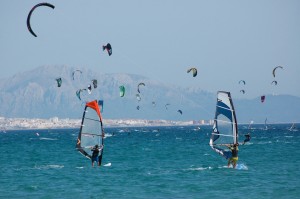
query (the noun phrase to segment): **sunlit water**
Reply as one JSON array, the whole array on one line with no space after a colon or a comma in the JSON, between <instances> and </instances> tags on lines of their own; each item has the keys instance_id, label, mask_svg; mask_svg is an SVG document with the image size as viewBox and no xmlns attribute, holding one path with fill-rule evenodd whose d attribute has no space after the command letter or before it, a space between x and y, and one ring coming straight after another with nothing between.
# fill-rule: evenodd
<instances>
[{"instance_id":1,"label":"sunlit water","mask_svg":"<svg viewBox=\"0 0 300 199\"><path fill-rule=\"evenodd\" d=\"M1 163L0 172L0 198L257 198L300 198L300 131L288 131L288 125L275 125L266 130L259 126L254 125L255 129L251 130L252 140L248 144L239 147L239 162L238 169L228 169L226 160L211 150L208 144L211 127L206 125L199 130L195 127L119 128L106 129L107 137L105 141L105 146L102 167L91 168L91 162L75 150L78 129L72 129L9 131L0 134ZM241 135L249 132L244 126L239 126Z\"/></svg>"}]
</instances>

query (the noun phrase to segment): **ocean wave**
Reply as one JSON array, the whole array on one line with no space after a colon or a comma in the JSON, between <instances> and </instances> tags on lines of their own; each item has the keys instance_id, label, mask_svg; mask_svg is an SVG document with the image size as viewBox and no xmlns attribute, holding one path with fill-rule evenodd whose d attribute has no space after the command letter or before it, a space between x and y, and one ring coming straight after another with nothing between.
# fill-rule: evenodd
<instances>
[{"instance_id":1,"label":"ocean wave","mask_svg":"<svg viewBox=\"0 0 300 199\"><path fill-rule=\"evenodd\" d=\"M34 169L42 170L51 169L60 169L64 168L64 165L42 165L38 166L36 165L35 164Z\"/></svg>"},{"instance_id":2,"label":"ocean wave","mask_svg":"<svg viewBox=\"0 0 300 199\"><path fill-rule=\"evenodd\" d=\"M213 169L213 167L209 167L211 166L207 167L203 167L191 168L185 170L192 171L196 171L209 170Z\"/></svg>"},{"instance_id":3,"label":"ocean wave","mask_svg":"<svg viewBox=\"0 0 300 199\"><path fill-rule=\"evenodd\" d=\"M43 140L49 140L54 141L59 139L53 138L42 137L38 139Z\"/></svg>"},{"instance_id":4,"label":"ocean wave","mask_svg":"<svg viewBox=\"0 0 300 199\"><path fill-rule=\"evenodd\" d=\"M235 169L240 170L248 170L248 168L245 164L241 163L239 164L237 164ZM231 164L228 168L228 165L224 165L226 166L220 166L217 168L222 169L233 169L233 167Z\"/></svg>"},{"instance_id":5,"label":"ocean wave","mask_svg":"<svg viewBox=\"0 0 300 199\"><path fill-rule=\"evenodd\" d=\"M268 141L266 142L259 142L256 144L272 144L272 141Z\"/></svg>"}]
</instances>

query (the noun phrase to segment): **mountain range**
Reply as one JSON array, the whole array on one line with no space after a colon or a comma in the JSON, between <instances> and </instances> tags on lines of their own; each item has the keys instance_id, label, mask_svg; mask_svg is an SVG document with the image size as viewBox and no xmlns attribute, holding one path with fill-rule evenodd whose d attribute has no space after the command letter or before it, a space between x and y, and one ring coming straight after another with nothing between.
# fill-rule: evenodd
<instances>
[{"instance_id":1,"label":"mountain range","mask_svg":"<svg viewBox=\"0 0 300 199\"><path fill-rule=\"evenodd\" d=\"M166 84L162 82L152 80L144 76L133 74L102 74L83 67L77 68L63 65L65 66L41 66L30 71L20 73L8 78L0 80L0 116L12 118L49 118L54 117L75 119L81 117L83 112L85 101L96 100L104 100L103 111L103 117L109 119L147 119L156 120L160 119L169 120L210 120L214 118L216 99L216 93L208 92L196 87L184 88L178 86ZM264 123L266 117L270 123L287 122L296 122L300 120L300 98L295 96L287 95L267 95L265 103L261 103L260 96L253 99L235 99L233 96L233 101L236 111L238 122L245 123L252 121L256 123ZM81 92L81 100L75 95L78 89L87 89L88 85L92 86L91 95L86 91ZM138 84L142 82L146 85L140 87L140 102L136 97ZM119 89L120 85L125 85L125 96L120 98ZM62 80L62 84L59 88L55 79L60 77ZM93 88L92 79L98 80L97 88ZM182 115L177 111L182 110Z\"/></svg>"}]
</instances>

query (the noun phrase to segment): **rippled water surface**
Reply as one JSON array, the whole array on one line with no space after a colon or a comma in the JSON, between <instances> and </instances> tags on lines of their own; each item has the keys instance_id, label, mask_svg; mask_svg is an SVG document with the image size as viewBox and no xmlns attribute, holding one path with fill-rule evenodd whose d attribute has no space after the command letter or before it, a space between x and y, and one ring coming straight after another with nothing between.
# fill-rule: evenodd
<instances>
[{"instance_id":1,"label":"rippled water surface","mask_svg":"<svg viewBox=\"0 0 300 199\"><path fill-rule=\"evenodd\" d=\"M254 125L251 131L252 139L248 144L239 147L239 169L228 169L226 160L211 150L208 144L211 126L201 126L200 130L195 127L176 127L112 128L106 129L107 136L105 140L105 146L103 160L103 166L92 168L90 161L75 151L78 129L35 130L9 131L0 134L1 163L0 172L0 198L154 198L299 198L300 194L300 147L300 131L288 131L289 125L275 125L267 130ZM239 126L241 138L248 130L243 126Z\"/></svg>"}]
</instances>

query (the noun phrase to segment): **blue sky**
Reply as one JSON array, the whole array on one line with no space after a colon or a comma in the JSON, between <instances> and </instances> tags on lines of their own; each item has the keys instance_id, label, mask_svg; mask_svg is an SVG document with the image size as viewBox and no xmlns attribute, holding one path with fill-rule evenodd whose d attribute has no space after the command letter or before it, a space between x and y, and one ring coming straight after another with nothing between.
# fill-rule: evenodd
<instances>
[{"instance_id":1,"label":"blue sky","mask_svg":"<svg viewBox=\"0 0 300 199\"><path fill-rule=\"evenodd\" d=\"M56 6L54 10L47 7L39 7L32 15L31 22L32 28L38 37L33 37L29 32L26 25L27 16L31 8L42 1L2 0L0 4L0 22L1 26L0 37L0 65L1 69L0 78L6 78L22 72L30 70L43 65L67 65L80 68L85 67L101 73L130 73L143 75L155 80L168 84L178 85L184 87L199 87L206 91L215 92L219 90L230 91L235 98L252 98L265 94L288 94L300 96L300 1L294 0L226 0L189 0L185 1L179 0L108 0L83 1L75 0L52 0L46 1ZM283 66L284 70L278 70L277 76L278 86L270 85L273 80L272 69L279 65ZM113 54L109 57L101 48L108 42L112 44ZM196 67L198 71L198 76L194 78L186 72L189 67ZM246 81L246 86L237 84L242 79ZM243 95L239 92L242 88L247 92Z\"/></svg>"}]
</instances>

